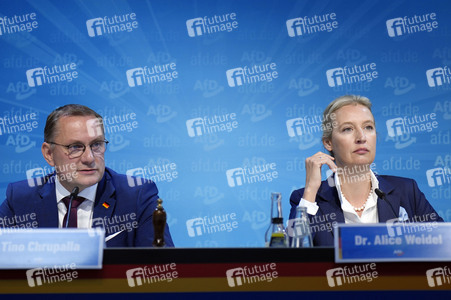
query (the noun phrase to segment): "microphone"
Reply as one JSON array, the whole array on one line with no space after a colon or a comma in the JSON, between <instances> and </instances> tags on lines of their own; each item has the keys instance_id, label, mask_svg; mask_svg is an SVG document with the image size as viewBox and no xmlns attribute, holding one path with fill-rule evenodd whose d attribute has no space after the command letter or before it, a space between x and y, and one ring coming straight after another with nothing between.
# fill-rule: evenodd
<instances>
[{"instance_id":1,"label":"microphone","mask_svg":"<svg viewBox=\"0 0 451 300\"><path fill-rule=\"evenodd\" d=\"M378 188L375 189L375 193L376 193L378 197L382 199L388 203L395 217L395 218L399 218L398 217L393 207L389 201L388 200L385 193L381 190Z\"/></svg>"},{"instance_id":2,"label":"microphone","mask_svg":"<svg viewBox=\"0 0 451 300\"><path fill-rule=\"evenodd\" d=\"M68 228L69 223L70 213L72 207L72 203L73 199L77 197L79 192L79 187L75 186L77 187L74 187L69 197L69 204L67 210L67 217L66 221L65 228Z\"/></svg>"}]
</instances>

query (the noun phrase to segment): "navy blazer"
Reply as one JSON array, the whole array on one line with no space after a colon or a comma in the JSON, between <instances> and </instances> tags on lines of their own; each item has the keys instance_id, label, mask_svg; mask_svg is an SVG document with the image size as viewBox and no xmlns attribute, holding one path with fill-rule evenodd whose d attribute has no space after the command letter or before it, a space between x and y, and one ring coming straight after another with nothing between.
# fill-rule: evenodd
<instances>
[{"instance_id":1,"label":"navy blazer","mask_svg":"<svg viewBox=\"0 0 451 300\"><path fill-rule=\"evenodd\" d=\"M409 222L426 222L443 221L427 200L424 195L419 189L415 180L401 177L380 175L376 175L379 182L379 187L386 195L386 199L391 203L392 209L387 202L382 199L378 198L377 203L377 210L379 222L383 223L391 219L398 218L399 216L400 207L404 208L407 213ZM337 188L329 186L327 180L321 182L316 198L316 202L319 208L315 216L309 215L311 225L313 242L315 246L333 246L334 242L334 230L333 228L336 223L345 223L344 216L338 194ZM303 195L304 189L299 189L292 192L290 199L291 207L289 219L295 219L296 209Z\"/></svg>"},{"instance_id":2,"label":"navy blazer","mask_svg":"<svg viewBox=\"0 0 451 300\"><path fill-rule=\"evenodd\" d=\"M106 238L113 237L105 243L107 247L147 247L152 246L154 235L154 228L152 220L152 215L157 205L158 191L156 184L148 180L142 180L140 185L129 186L127 176L117 173L107 167L103 177L98 184L93 210L93 227L104 227ZM27 180L9 184L6 193L6 200L0 205L0 218L6 218L10 224L2 224L8 226L50 228L58 228L58 213L55 188L55 173L45 177L42 185L37 185L30 187ZM166 246L170 247L174 246L167 223L164 235ZM30 219L32 213L34 218Z\"/></svg>"}]
</instances>

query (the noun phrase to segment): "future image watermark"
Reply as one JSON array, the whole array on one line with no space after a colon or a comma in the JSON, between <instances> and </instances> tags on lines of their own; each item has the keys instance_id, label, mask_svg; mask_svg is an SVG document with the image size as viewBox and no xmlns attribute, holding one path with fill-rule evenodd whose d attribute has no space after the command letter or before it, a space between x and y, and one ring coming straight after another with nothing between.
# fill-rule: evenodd
<instances>
[{"instance_id":1,"label":"future image watermark","mask_svg":"<svg viewBox=\"0 0 451 300\"><path fill-rule=\"evenodd\" d=\"M235 287L262 282L271 282L278 278L278 272L276 267L276 263L266 263L268 264L247 266L226 270L227 284L228 282L229 287Z\"/></svg>"},{"instance_id":2,"label":"future image watermark","mask_svg":"<svg viewBox=\"0 0 451 300\"><path fill-rule=\"evenodd\" d=\"M78 271L76 271L76 263L66 264L67 265L49 267L37 268L27 270L26 273L27 280L29 287L34 287L41 286L45 284L49 284L63 282L70 282L74 279L78 278Z\"/></svg>"},{"instance_id":3,"label":"future image watermark","mask_svg":"<svg viewBox=\"0 0 451 300\"><path fill-rule=\"evenodd\" d=\"M32 12L34 13L29 13L21 15L15 15L10 17L6 16L2 16L0 19L0 36L7 34L13 34L21 32L26 32L24 31L30 32L37 28L38 28L38 23L36 20L36 13Z\"/></svg>"},{"instance_id":4,"label":"future image watermark","mask_svg":"<svg viewBox=\"0 0 451 300\"><path fill-rule=\"evenodd\" d=\"M209 35L222 32L230 32L238 28L238 22L236 19L236 13L228 13L221 15L215 15L210 17L206 16L202 18L200 17L186 20L186 24L188 36L192 37L196 37L204 35Z\"/></svg>"},{"instance_id":5,"label":"future image watermark","mask_svg":"<svg viewBox=\"0 0 451 300\"><path fill-rule=\"evenodd\" d=\"M288 134L291 137L301 136L306 134L321 133L324 131L330 131L338 126L335 113L331 113L324 121L323 115L306 116L299 118L295 118L287 120L286 123Z\"/></svg>"},{"instance_id":6,"label":"future image watermark","mask_svg":"<svg viewBox=\"0 0 451 300\"><path fill-rule=\"evenodd\" d=\"M130 32L138 28L138 23L135 13L129 13L122 15L115 15L110 17L96 18L90 19L86 21L87 32L90 37L95 37L99 36L112 34L120 32Z\"/></svg>"},{"instance_id":7,"label":"future image watermark","mask_svg":"<svg viewBox=\"0 0 451 300\"><path fill-rule=\"evenodd\" d=\"M337 216L334 212L329 214L318 214L309 216L309 223L301 222L297 219L289 219L287 225L286 230L288 237L296 237L300 236L311 235L318 232L332 232L337 225Z\"/></svg>"},{"instance_id":8,"label":"future image watermark","mask_svg":"<svg viewBox=\"0 0 451 300\"><path fill-rule=\"evenodd\" d=\"M289 36L292 37L307 35L316 33L321 32L330 32L338 28L338 21L336 21L336 13L329 13L322 15L315 15L311 17L306 16L287 20L286 23L287 31Z\"/></svg>"},{"instance_id":9,"label":"future image watermark","mask_svg":"<svg viewBox=\"0 0 451 300\"><path fill-rule=\"evenodd\" d=\"M402 119L401 117L390 119L386 121L386 125L389 137L401 136L407 134L413 134L419 132L430 132L434 129L438 129L438 123L436 120L436 113L430 113L428 114L420 115L416 115L411 117L405 116Z\"/></svg>"},{"instance_id":10,"label":"future image watermark","mask_svg":"<svg viewBox=\"0 0 451 300\"><path fill-rule=\"evenodd\" d=\"M72 62L73 63L69 63L61 65L55 65L50 67L46 66L27 70L26 73L28 84L31 87L41 86L45 84L52 84L64 82L70 82L74 79L78 78L77 64Z\"/></svg>"},{"instance_id":11,"label":"future image watermark","mask_svg":"<svg viewBox=\"0 0 451 300\"><path fill-rule=\"evenodd\" d=\"M71 164L60 165L62 166L49 167L47 166L30 169L26 171L26 175L29 187L40 186L48 182L54 182L57 176L60 181L65 181L70 182L78 177L77 167L75 163L69 163ZM49 175L55 173L53 172L57 172L55 176L47 177Z\"/></svg>"},{"instance_id":12,"label":"future image watermark","mask_svg":"<svg viewBox=\"0 0 451 300\"><path fill-rule=\"evenodd\" d=\"M379 76L378 72L376 68L376 63L366 63L368 64L356 65L349 67L347 66L330 69L326 71L327 80L330 87L334 87L349 84L367 82L371 82Z\"/></svg>"},{"instance_id":13,"label":"future image watermark","mask_svg":"<svg viewBox=\"0 0 451 300\"><path fill-rule=\"evenodd\" d=\"M92 227L101 227L105 229L105 234L106 236L124 231L129 232L133 230L138 228L138 224L137 217L135 213L128 214L120 215L115 215L112 217L100 217L92 219ZM106 202L102 205L107 209L109 208L109 204Z\"/></svg>"},{"instance_id":14,"label":"future image watermark","mask_svg":"<svg viewBox=\"0 0 451 300\"><path fill-rule=\"evenodd\" d=\"M278 75L277 66L275 62L258 65L254 65L250 67L246 66L227 70L226 72L227 80L229 87L234 87L261 82L270 82L274 79L278 78L279 74Z\"/></svg>"},{"instance_id":15,"label":"future image watermark","mask_svg":"<svg viewBox=\"0 0 451 300\"><path fill-rule=\"evenodd\" d=\"M207 216L190 219L186 221L187 232L189 237L195 237L205 235L214 234L220 232L230 232L238 228L238 224L237 217L236 213L228 213L224 214L211 216Z\"/></svg>"},{"instance_id":16,"label":"future image watermark","mask_svg":"<svg viewBox=\"0 0 451 300\"><path fill-rule=\"evenodd\" d=\"M7 116L6 113L2 119L0 116L0 135L7 134L14 134L22 132L30 132L38 127L37 117L37 113L28 113L23 115L19 115Z\"/></svg>"},{"instance_id":17,"label":"future image watermark","mask_svg":"<svg viewBox=\"0 0 451 300\"><path fill-rule=\"evenodd\" d=\"M238 127L238 122L236 119L236 113L228 113L221 115L215 115L211 117L205 116L202 118L196 118L190 119L186 121L187 132L190 137L195 137L223 132L230 132Z\"/></svg>"},{"instance_id":18,"label":"future image watermark","mask_svg":"<svg viewBox=\"0 0 451 300\"><path fill-rule=\"evenodd\" d=\"M151 166L146 166L127 170L126 173L128 185L131 187L139 186L151 182L171 182L178 177L177 165L174 163L164 163Z\"/></svg>"},{"instance_id":19,"label":"future image watermark","mask_svg":"<svg viewBox=\"0 0 451 300\"><path fill-rule=\"evenodd\" d=\"M175 262L170 264L158 265L146 266L127 270L126 273L127 280L129 287L134 287L141 286L145 284L150 284L164 282L170 283L179 276Z\"/></svg>"},{"instance_id":20,"label":"future image watermark","mask_svg":"<svg viewBox=\"0 0 451 300\"><path fill-rule=\"evenodd\" d=\"M439 168L430 169L426 171L427 182L428 182L429 187L435 187L440 186L446 184L450 184L451 182L451 169L448 167L437 167Z\"/></svg>"},{"instance_id":21,"label":"future image watermark","mask_svg":"<svg viewBox=\"0 0 451 300\"><path fill-rule=\"evenodd\" d=\"M427 270L426 273L427 280L429 287L436 287L441 286L445 284L451 284L451 269L447 266L443 266L445 267L441 267Z\"/></svg>"},{"instance_id":22,"label":"future image watermark","mask_svg":"<svg viewBox=\"0 0 451 300\"><path fill-rule=\"evenodd\" d=\"M178 72L176 68L176 62L159 65L155 65L151 67L146 66L130 69L126 71L127 80L129 87L134 87L144 85L153 84L161 82L172 82L173 80L178 78Z\"/></svg>"},{"instance_id":23,"label":"future image watermark","mask_svg":"<svg viewBox=\"0 0 451 300\"><path fill-rule=\"evenodd\" d=\"M258 165L241 167L227 170L226 173L227 180L229 187L241 186L245 184L251 184L261 182L271 182L278 177L278 172L276 168L276 163L265 163Z\"/></svg>"},{"instance_id":24,"label":"future image watermark","mask_svg":"<svg viewBox=\"0 0 451 300\"><path fill-rule=\"evenodd\" d=\"M437 87L441 86L445 84L451 84L451 69L447 66L443 66L445 67L439 67L427 70L426 73L427 80L429 87Z\"/></svg>"},{"instance_id":25,"label":"future image watermark","mask_svg":"<svg viewBox=\"0 0 451 300\"><path fill-rule=\"evenodd\" d=\"M438 28L438 24L436 16L436 13L429 13L423 15L408 17L407 16L390 19L386 21L387 32L390 37L397 37L405 35L413 34L426 31L430 32L433 30Z\"/></svg>"},{"instance_id":26,"label":"future image watermark","mask_svg":"<svg viewBox=\"0 0 451 300\"><path fill-rule=\"evenodd\" d=\"M378 277L378 273L376 269L376 263L368 263L366 264L360 265L346 266L338 268L330 269L326 271L327 282L330 287L336 287L355 283L364 282L371 282Z\"/></svg>"}]
</instances>

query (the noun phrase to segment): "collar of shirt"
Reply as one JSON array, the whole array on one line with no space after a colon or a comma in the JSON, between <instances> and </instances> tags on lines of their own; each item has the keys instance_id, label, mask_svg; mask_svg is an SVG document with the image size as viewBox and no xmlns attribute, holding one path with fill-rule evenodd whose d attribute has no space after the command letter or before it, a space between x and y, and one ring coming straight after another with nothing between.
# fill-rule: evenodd
<instances>
[{"instance_id":1,"label":"collar of shirt","mask_svg":"<svg viewBox=\"0 0 451 300\"><path fill-rule=\"evenodd\" d=\"M71 192L66 189L60 182L57 175L55 175L56 179L55 181L56 191L56 198L58 204L65 197L69 196ZM96 184L87 188L86 188L77 195L80 197L82 197L89 201L94 202L98 183L96 183Z\"/></svg>"},{"instance_id":2,"label":"collar of shirt","mask_svg":"<svg viewBox=\"0 0 451 300\"><path fill-rule=\"evenodd\" d=\"M370 178L372 186L372 191L371 196L367 201L361 217L359 217L357 213L347 199L346 199L341 190L341 186L339 177L337 173L334 174L334 179L341 205L345 218L345 223L355 223L364 222L362 223L378 222L377 207L377 196L374 191L375 189L379 187L377 178L370 169Z\"/></svg>"}]
</instances>

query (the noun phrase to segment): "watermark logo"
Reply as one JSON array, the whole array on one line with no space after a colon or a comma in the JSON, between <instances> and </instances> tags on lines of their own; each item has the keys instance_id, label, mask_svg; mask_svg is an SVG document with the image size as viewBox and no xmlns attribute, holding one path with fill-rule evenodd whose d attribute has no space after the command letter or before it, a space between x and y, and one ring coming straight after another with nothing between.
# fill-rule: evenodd
<instances>
[{"instance_id":1,"label":"watermark logo","mask_svg":"<svg viewBox=\"0 0 451 300\"><path fill-rule=\"evenodd\" d=\"M47 182L54 182L56 175L48 178L44 177L55 172L58 174L60 181L65 181L70 182L78 176L76 164L71 162L71 164L67 164L60 166L51 167L45 166L44 168L40 167L27 170L26 175L29 187L41 186Z\"/></svg>"},{"instance_id":2,"label":"watermark logo","mask_svg":"<svg viewBox=\"0 0 451 300\"><path fill-rule=\"evenodd\" d=\"M149 108L147 112L147 116L148 116L152 115L156 117L156 122L159 123L164 123L169 121L175 117L177 116L177 111L174 111L170 106L158 104L158 105L154 106L154 105L149 106Z\"/></svg>"},{"instance_id":3,"label":"watermark logo","mask_svg":"<svg viewBox=\"0 0 451 300\"><path fill-rule=\"evenodd\" d=\"M451 82L451 71L449 67L447 66L443 66L445 67L432 68L434 69L429 69L426 71L426 75L429 88L430 87L437 87L446 84L450 84Z\"/></svg>"},{"instance_id":4,"label":"watermark logo","mask_svg":"<svg viewBox=\"0 0 451 300\"><path fill-rule=\"evenodd\" d=\"M312 34L319 32L330 32L338 28L338 21L336 21L336 13L330 13L322 15L315 15L311 17L305 16L302 18L296 18L287 20L286 23L287 31L289 36L292 37L307 35Z\"/></svg>"},{"instance_id":5,"label":"watermark logo","mask_svg":"<svg viewBox=\"0 0 451 300\"><path fill-rule=\"evenodd\" d=\"M227 170L226 173L227 180L229 187L241 186L245 184L250 184L262 182L271 182L278 177L278 172L276 168L276 163L266 163L259 165L255 165L251 167L241 167Z\"/></svg>"},{"instance_id":6,"label":"watermark logo","mask_svg":"<svg viewBox=\"0 0 451 300\"><path fill-rule=\"evenodd\" d=\"M29 113L22 115L17 115L9 116L5 115L2 119L0 116L0 135L7 134L13 134L23 132L30 132L38 127L37 117L36 113Z\"/></svg>"},{"instance_id":7,"label":"watermark logo","mask_svg":"<svg viewBox=\"0 0 451 300\"><path fill-rule=\"evenodd\" d=\"M320 115L309 116L305 116L301 118L296 118L290 119L286 121L286 125L289 137L294 137L301 136L307 134L320 133L327 130L331 130L337 126L336 117L334 112L327 118L330 118L330 122L323 123L324 118Z\"/></svg>"},{"instance_id":8,"label":"watermark logo","mask_svg":"<svg viewBox=\"0 0 451 300\"><path fill-rule=\"evenodd\" d=\"M446 266L444 267L441 267L427 270L426 273L427 280L429 287L432 287L441 286L445 284L451 284L451 270Z\"/></svg>"},{"instance_id":9,"label":"watermark logo","mask_svg":"<svg viewBox=\"0 0 451 300\"><path fill-rule=\"evenodd\" d=\"M74 279L78 278L78 272L74 269L76 269L75 263L73 263L60 266L58 266L39 268L30 269L26 271L26 276L29 287L41 286L45 284L49 284L67 281L70 282Z\"/></svg>"},{"instance_id":10,"label":"watermark logo","mask_svg":"<svg viewBox=\"0 0 451 300\"><path fill-rule=\"evenodd\" d=\"M276 267L276 263L268 263L266 264L260 265L246 266L227 270L226 273L227 280L229 287L235 287L250 284L261 282L271 282L278 277L278 272Z\"/></svg>"},{"instance_id":11,"label":"watermark logo","mask_svg":"<svg viewBox=\"0 0 451 300\"><path fill-rule=\"evenodd\" d=\"M270 82L274 79L278 78L278 73L276 63L273 62L260 65L254 65L251 67L245 66L227 70L226 73L227 80L229 87L235 87L254 83L259 82Z\"/></svg>"},{"instance_id":12,"label":"watermark logo","mask_svg":"<svg viewBox=\"0 0 451 300\"><path fill-rule=\"evenodd\" d=\"M173 80L178 78L178 72L176 68L176 62L159 65L155 65L151 67L146 66L130 69L126 71L127 80L129 87L133 87L140 86L146 84L152 84L162 82L172 82Z\"/></svg>"},{"instance_id":13,"label":"watermark logo","mask_svg":"<svg viewBox=\"0 0 451 300\"><path fill-rule=\"evenodd\" d=\"M401 136L406 134L410 134L425 131L430 132L434 129L438 128L438 123L436 120L436 113L430 113L423 115L417 115L410 117L407 116L390 119L386 121L387 132L389 137Z\"/></svg>"},{"instance_id":14,"label":"watermark logo","mask_svg":"<svg viewBox=\"0 0 451 300\"><path fill-rule=\"evenodd\" d=\"M215 215L211 217L207 216L190 219L186 221L187 232L189 237L194 237L201 236L205 234L213 234L219 232L230 232L233 230L238 228L238 223L236 213L229 213L221 215Z\"/></svg>"},{"instance_id":15,"label":"watermark logo","mask_svg":"<svg viewBox=\"0 0 451 300\"><path fill-rule=\"evenodd\" d=\"M98 122L103 122L103 126L106 134L112 134L126 132L130 133L131 132L138 127L138 122L136 119L136 113L132 112L133 113L128 113L120 115L104 116L102 120L98 120ZM95 124L96 132L93 136L97 136L98 132L101 128L100 124ZM88 131L92 129L92 126L88 127Z\"/></svg>"},{"instance_id":16,"label":"watermark logo","mask_svg":"<svg viewBox=\"0 0 451 300\"><path fill-rule=\"evenodd\" d=\"M136 19L136 13L129 13L122 15L116 15L109 17L106 16L102 18L98 18L88 19L86 22L87 31L89 36L92 37L102 36L104 34L112 34L120 32L130 32L138 28L138 22Z\"/></svg>"},{"instance_id":17,"label":"watermark logo","mask_svg":"<svg viewBox=\"0 0 451 300\"><path fill-rule=\"evenodd\" d=\"M222 32L230 32L238 28L238 22L236 19L236 13L229 13L221 15L215 15L211 17L206 16L202 18L200 17L186 20L186 24L188 36L192 37L196 37L204 35L204 34L209 35Z\"/></svg>"},{"instance_id":18,"label":"watermark logo","mask_svg":"<svg viewBox=\"0 0 451 300\"><path fill-rule=\"evenodd\" d=\"M230 132L238 127L238 122L236 119L236 113L229 113L231 114L216 115L209 117L205 116L202 118L196 118L190 119L186 121L187 132L190 137L194 137L222 132Z\"/></svg>"},{"instance_id":19,"label":"watermark logo","mask_svg":"<svg viewBox=\"0 0 451 300\"><path fill-rule=\"evenodd\" d=\"M134 287L141 286L145 284L150 284L164 282L170 283L179 276L175 262L170 264L146 266L142 268L136 268L127 270L126 273L127 280L129 287Z\"/></svg>"},{"instance_id":20,"label":"watermark logo","mask_svg":"<svg viewBox=\"0 0 451 300\"><path fill-rule=\"evenodd\" d=\"M28 13L23 15L15 15L11 17L6 16L0 17L0 36L7 34L13 34L21 32L26 32L24 31L30 32L37 28L38 28L38 23L36 20L36 13Z\"/></svg>"},{"instance_id":21,"label":"watermark logo","mask_svg":"<svg viewBox=\"0 0 451 300\"><path fill-rule=\"evenodd\" d=\"M1 218L0 219L0 235L2 235L2 233L7 233L25 229L34 229L38 228L38 224L37 220L36 215L35 213L29 213L31 214L19 215L15 215L11 217L5 216Z\"/></svg>"},{"instance_id":22,"label":"watermark logo","mask_svg":"<svg viewBox=\"0 0 451 300\"><path fill-rule=\"evenodd\" d=\"M390 238L394 238L402 236L405 236L407 244L411 244L416 241L417 237L412 234L419 232L430 232L437 227L437 214L433 213L425 215L416 215L409 219L406 212L404 208L400 207L400 217L391 219L386 221L386 225L388 236L389 238L385 236L376 236L374 244L384 244L391 243L400 244L401 240L388 240ZM402 218L406 218L403 221Z\"/></svg>"},{"instance_id":23,"label":"watermark logo","mask_svg":"<svg viewBox=\"0 0 451 300\"><path fill-rule=\"evenodd\" d=\"M441 186L442 185L451 183L451 169L447 167L437 167L439 168L430 169L426 171L426 175L428 184L431 187Z\"/></svg>"},{"instance_id":24,"label":"watermark logo","mask_svg":"<svg viewBox=\"0 0 451 300\"><path fill-rule=\"evenodd\" d=\"M415 15L412 17L408 17L406 16L402 18L401 17L390 19L386 21L386 26L389 37L397 37L405 35L413 34L426 31L430 32L433 30L438 28L438 23L436 20L436 13L429 13L419 16Z\"/></svg>"},{"instance_id":25,"label":"watermark logo","mask_svg":"<svg viewBox=\"0 0 451 300\"><path fill-rule=\"evenodd\" d=\"M45 66L27 70L26 74L28 85L31 87L41 86L45 84L52 84L66 82L70 82L74 79L78 78L77 63L69 63L67 64L59 65L55 65L51 67Z\"/></svg>"},{"instance_id":26,"label":"watermark logo","mask_svg":"<svg viewBox=\"0 0 451 300\"><path fill-rule=\"evenodd\" d=\"M104 229L106 236L124 231L129 232L133 231L133 229L138 229L138 224L137 217L135 213L128 214L120 215L115 215L112 217L100 217L92 219L92 227L100 227ZM103 205L106 209L109 208L109 204L105 202Z\"/></svg>"},{"instance_id":27,"label":"watermark logo","mask_svg":"<svg viewBox=\"0 0 451 300\"><path fill-rule=\"evenodd\" d=\"M151 166L146 166L127 170L126 173L128 185L131 187L139 186L147 183L154 182L171 182L178 177L177 165L174 163L165 163Z\"/></svg>"},{"instance_id":28,"label":"watermark logo","mask_svg":"<svg viewBox=\"0 0 451 300\"><path fill-rule=\"evenodd\" d=\"M371 282L378 277L378 273L376 269L376 263L367 263L367 264L348 266L326 270L326 274L327 280L329 287L336 287L344 285L362 282Z\"/></svg>"},{"instance_id":29,"label":"watermark logo","mask_svg":"<svg viewBox=\"0 0 451 300\"><path fill-rule=\"evenodd\" d=\"M356 83L360 83L371 82L378 77L378 72L376 68L376 63L366 63L368 64L356 65L349 67L347 66L330 69L326 71L326 75L329 87L333 87Z\"/></svg>"}]
</instances>

